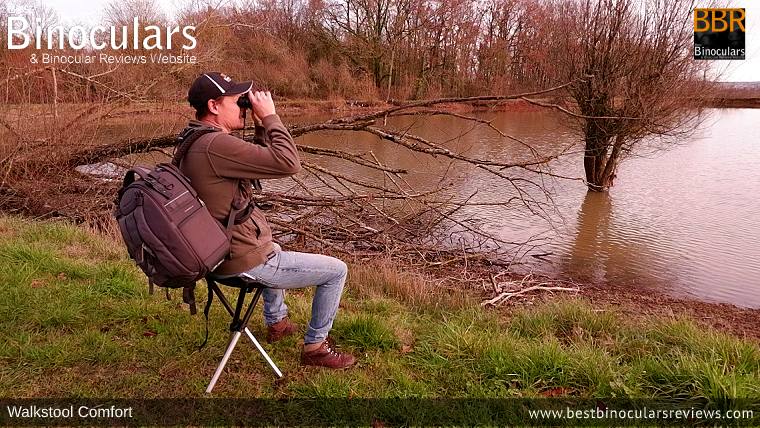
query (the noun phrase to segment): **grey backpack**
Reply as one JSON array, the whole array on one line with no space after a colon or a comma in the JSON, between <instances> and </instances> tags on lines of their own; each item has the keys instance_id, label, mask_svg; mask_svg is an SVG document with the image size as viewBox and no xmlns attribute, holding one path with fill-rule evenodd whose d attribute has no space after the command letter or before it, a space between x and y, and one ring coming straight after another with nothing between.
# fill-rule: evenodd
<instances>
[{"instance_id":1,"label":"grey backpack","mask_svg":"<svg viewBox=\"0 0 760 428\"><path fill-rule=\"evenodd\" d=\"M172 164L160 163L154 168L135 167L127 172L116 201L115 216L130 256L147 276L152 294L154 284L163 287L171 288L183 288L183 300L190 305L191 314L196 314L194 291L195 283L214 270L229 255L232 223L239 223L238 214L244 208L238 198L234 201L225 227L212 216L188 179L178 169L179 162L195 140L207 133L217 131L213 128L190 128L178 138L178 145Z\"/></svg>"}]
</instances>

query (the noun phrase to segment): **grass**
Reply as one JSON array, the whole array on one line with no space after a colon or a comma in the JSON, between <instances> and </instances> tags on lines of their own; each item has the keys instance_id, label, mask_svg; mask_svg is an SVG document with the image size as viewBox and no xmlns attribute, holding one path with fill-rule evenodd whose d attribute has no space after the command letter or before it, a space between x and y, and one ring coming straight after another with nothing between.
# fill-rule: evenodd
<instances>
[{"instance_id":1,"label":"grass","mask_svg":"<svg viewBox=\"0 0 760 428\"><path fill-rule=\"evenodd\" d=\"M706 398L722 407L731 407L735 399L760 397L760 350L758 344L699 327L687 320L650 319L636 322L619 316L610 308L597 309L580 300L544 303L534 308L514 310L509 316L483 309L464 291L444 289L429 279L381 265L353 265L332 334L342 348L360 357L358 367L338 372L298 365L300 337L291 337L275 345L264 345L287 376L279 382L250 344L238 346L212 396L219 397L321 398L336 397L419 398L484 398L549 396L690 399ZM63 223L30 223L14 217L0 217L0 389L5 397L200 397L227 343L227 316L219 304L211 308L209 345L200 352L196 348L204 336L203 316L191 317L178 296L167 302L160 293L150 297L144 277L129 261L120 243ZM312 290L306 289L287 293L292 318L303 327L308 322ZM256 336L264 338L264 327L259 315L251 327ZM205 287L199 283L198 298L204 301Z\"/></svg>"}]
</instances>

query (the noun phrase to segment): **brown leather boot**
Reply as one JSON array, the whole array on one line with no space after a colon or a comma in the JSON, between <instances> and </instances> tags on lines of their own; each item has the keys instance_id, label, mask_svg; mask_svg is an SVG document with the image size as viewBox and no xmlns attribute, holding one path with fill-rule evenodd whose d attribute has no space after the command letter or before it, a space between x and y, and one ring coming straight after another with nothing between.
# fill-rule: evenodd
<instances>
[{"instance_id":1,"label":"brown leather boot","mask_svg":"<svg viewBox=\"0 0 760 428\"><path fill-rule=\"evenodd\" d=\"M355 357L349 354L336 351L331 340L328 339L322 342L321 346L315 350L309 351L302 351L301 358L301 365L308 365L321 366L336 369L351 367L356 361Z\"/></svg>"},{"instance_id":2,"label":"brown leather boot","mask_svg":"<svg viewBox=\"0 0 760 428\"><path fill-rule=\"evenodd\" d=\"M273 343L278 341L298 331L298 326L290 321L288 317L286 317L274 324L267 327L267 337L266 339L268 343Z\"/></svg>"}]
</instances>

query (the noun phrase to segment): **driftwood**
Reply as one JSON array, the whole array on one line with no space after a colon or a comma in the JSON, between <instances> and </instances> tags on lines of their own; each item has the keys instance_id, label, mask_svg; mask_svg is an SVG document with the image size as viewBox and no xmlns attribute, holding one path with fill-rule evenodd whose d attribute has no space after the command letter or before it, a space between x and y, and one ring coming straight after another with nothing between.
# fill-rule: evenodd
<instances>
[{"instance_id":1,"label":"driftwood","mask_svg":"<svg viewBox=\"0 0 760 428\"><path fill-rule=\"evenodd\" d=\"M532 273L525 275L521 280L511 280L500 282L496 282L497 275L491 277L491 283L495 297L481 302L481 306L499 306L516 297L525 297L528 293L563 292L569 292L576 293L580 291L577 285L573 283L567 283L568 286L564 286L566 282L543 279L537 279Z\"/></svg>"}]
</instances>

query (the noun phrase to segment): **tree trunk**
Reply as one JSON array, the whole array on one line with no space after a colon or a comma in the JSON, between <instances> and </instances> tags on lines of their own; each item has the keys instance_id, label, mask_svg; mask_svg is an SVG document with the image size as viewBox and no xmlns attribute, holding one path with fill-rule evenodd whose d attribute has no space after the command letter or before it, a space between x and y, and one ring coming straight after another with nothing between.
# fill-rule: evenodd
<instances>
[{"instance_id":1,"label":"tree trunk","mask_svg":"<svg viewBox=\"0 0 760 428\"><path fill-rule=\"evenodd\" d=\"M587 184L589 191L600 192L607 191L613 185L615 165L616 159L619 154L619 150L613 149L612 154L609 158L607 154L610 143L609 139L599 138L587 138L586 143L584 159L584 166Z\"/></svg>"},{"instance_id":2,"label":"tree trunk","mask_svg":"<svg viewBox=\"0 0 760 428\"><path fill-rule=\"evenodd\" d=\"M55 67L51 67L52 76L53 84L53 106L54 118L58 120L58 87L57 82L56 71Z\"/></svg>"},{"instance_id":3,"label":"tree trunk","mask_svg":"<svg viewBox=\"0 0 760 428\"><path fill-rule=\"evenodd\" d=\"M390 72L389 70L388 86L386 100L387 103L390 100L391 90L393 71L395 55L395 49L392 48L391 53Z\"/></svg>"},{"instance_id":4,"label":"tree trunk","mask_svg":"<svg viewBox=\"0 0 760 428\"><path fill-rule=\"evenodd\" d=\"M604 168L602 174L602 183L608 183L607 187L613 187L614 178L616 177L616 171L619 160L621 153L622 147L622 143L618 137L614 144L611 152L607 160Z\"/></svg>"},{"instance_id":5,"label":"tree trunk","mask_svg":"<svg viewBox=\"0 0 760 428\"><path fill-rule=\"evenodd\" d=\"M5 105L8 105L9 103L9 89L11 85L8 83L10 80L10 68L8 68L7 73L7 77L5 87L6 85L5 100Z\"/></svg>"}]
</instances>

